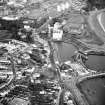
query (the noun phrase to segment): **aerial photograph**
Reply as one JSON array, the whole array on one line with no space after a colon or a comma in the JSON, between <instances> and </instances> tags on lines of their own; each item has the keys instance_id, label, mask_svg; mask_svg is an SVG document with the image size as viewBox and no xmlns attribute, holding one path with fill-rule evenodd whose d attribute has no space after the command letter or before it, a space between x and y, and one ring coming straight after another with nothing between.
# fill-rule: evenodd
<instances>
[{"instance_id":1,"label":"aerial photograph","mask_svg":"<svg viewBox=\"0 0 105 105\"><path fill-rule=\"evenodd\" d=\"M105 42L105 0L0 0L0 105L105 105Z\"/></svg>"}]
</instances>

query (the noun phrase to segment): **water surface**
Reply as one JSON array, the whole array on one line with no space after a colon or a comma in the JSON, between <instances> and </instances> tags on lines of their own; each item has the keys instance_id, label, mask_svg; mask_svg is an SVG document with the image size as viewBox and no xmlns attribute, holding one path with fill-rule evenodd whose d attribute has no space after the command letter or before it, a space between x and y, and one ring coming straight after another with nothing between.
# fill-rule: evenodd
<instances>
[{"instance_id":1,"label":"water surface","mask_svg":"<svg viewBox=\"0 0 105 105\"><path fill-rule=\"evenodd\" d=\"M85 64L88 68L94 70L98 71L102 71L102 73L105 69L105 56L90 55L89 57L88 55L88 59ZM77 50L76 49L72 44L62 43L58 43L57 45L59 54L60 56L61 61L64 61L62 62L69 60L71 60L71 57L76 53L73 53Z\"/></svg>"}]
</instances>

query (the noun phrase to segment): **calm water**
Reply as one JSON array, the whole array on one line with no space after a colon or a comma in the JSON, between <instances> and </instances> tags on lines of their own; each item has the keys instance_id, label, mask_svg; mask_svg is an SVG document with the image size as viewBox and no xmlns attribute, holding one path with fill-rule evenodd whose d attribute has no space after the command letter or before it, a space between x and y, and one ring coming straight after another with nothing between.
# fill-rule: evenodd
<instances>
[{"instance_id":1,"label":"calm water","mask_svg":"<svg viewBox=\"0 0 105 105\"><path fill-rule=\"evenodd\" d=\"M91 69L98 71L105 71L105 56L101 56L91 55L87 58L89 59L86 61L86 66Z\"/></svg>"},{"instance_id":2,"label":"calm water","mask_svg":"<svg viewBox=\"0 0 105 105\"><path fill-rule=\"evenodd\" d=\"M90 55L89 57L88 55L88 60L86 62L86 66L91 69L98 71L104 71L105 69L105 57L104 56L100 56ZM60 43L56 46L58 46L58 51L60 55L61 61L65 61L70 60L72 56L73 56L75 51L76 51L75 47L71 44L64 43Z\"/></svg>"},{"instance_id":3,"label":"calm water","mask_svg":"<svg viewBox=\"0 0 105 105\"><path fill-rule=\"evenodd\" d=\"M72 56L73 56L75 51L76 51L75 47L71 44L63 43L58 43L57 46L58 46L58 50L61 60L61 61L65 61L70 60Z\"/></svg>"}]
</instances>

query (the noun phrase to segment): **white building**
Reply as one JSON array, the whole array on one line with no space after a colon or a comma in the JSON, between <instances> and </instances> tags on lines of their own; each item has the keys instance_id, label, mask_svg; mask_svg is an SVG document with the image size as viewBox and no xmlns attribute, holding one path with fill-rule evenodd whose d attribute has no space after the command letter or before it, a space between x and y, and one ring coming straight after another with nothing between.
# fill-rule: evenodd
<instances>
[{"instance_id":1,"label":"white building","mask_svg":"<svg viewBox=\"0 0 105 105\"><path fill-rule=\"evenodd\" d=\"M60 40L58 41L62 40L63 35L63 31L64 30L60 29L62 25L58 22L57 21L54 25L53 30L53 39L56 40Z\"/></svg>"}]
</instances>

